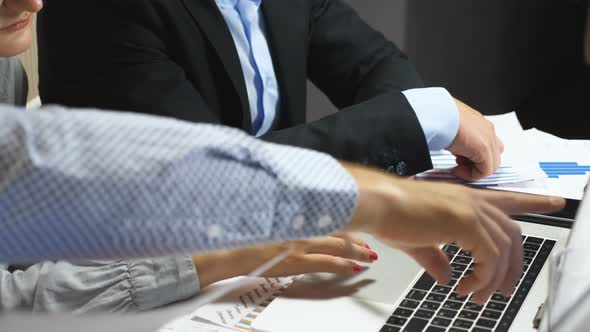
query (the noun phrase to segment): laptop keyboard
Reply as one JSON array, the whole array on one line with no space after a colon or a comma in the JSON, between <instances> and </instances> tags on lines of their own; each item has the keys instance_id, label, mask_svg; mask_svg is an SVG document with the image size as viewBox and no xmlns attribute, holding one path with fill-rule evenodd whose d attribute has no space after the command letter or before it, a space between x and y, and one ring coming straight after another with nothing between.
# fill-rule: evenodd
<instances>
[{"instance_id":1,"label":"laptop keyboard","mask_svg":"<svg viewBox=\"0 0 590 332\"><path fill-rule=\"evenodd\" d=\"M463 332L467 331L480 332L496 331L501 332L508 331L522 304L549 256L551 251L555 244L553 240L527 236L523 236L524 262L524 272L515 291L510 297L506 297L499 293L494 293L488 302L484 306L474 303L471 297L462 298L454 291L459 280L473 271L473 261L469 253L454 245L445 245L443 249L451 261L452 271L452 279L448 285L437 284L425 271L409 291L383 327L379 332L417 332L421 331L432 332Z\"/></svg>"}]
</instances>

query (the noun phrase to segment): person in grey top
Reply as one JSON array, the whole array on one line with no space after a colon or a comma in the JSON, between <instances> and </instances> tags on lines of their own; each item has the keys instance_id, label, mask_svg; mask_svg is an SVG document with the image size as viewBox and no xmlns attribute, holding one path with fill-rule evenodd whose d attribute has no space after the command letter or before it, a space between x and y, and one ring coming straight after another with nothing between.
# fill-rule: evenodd
<instances>
[{"instance_id":1,"label":"person in grey top","mask_svg":"<svg viewBox=\"0 0 590 332\"><path fill-rule=\"evenodd\" d=\"M139 257L223 250L262 243L317 237L341 231L363 231L405 252L426 268L439 282L446 283L451 278L448 257L437 247L442 243L454 241L473 254L478 263L473 276L461 281L457 289L460 295L474 292L474 300L481 303L497 289L509 294L522 272L522 251L520 230L507 214L552 211L565 205L562 199L475 190L454 185L430 183L396 178L382 172L337 161L325 154L261 142L237 130L211 125L197 125L164 118L100 111L69 111L56 107L37 112L25 112L13 107L0 105L0 262L33 262L45 259ZM0 0L0 56L15 55L30 46L30 22L32 14L42 7L42 0ZM289 246L310 248L310 240L301 240ZM246 268L248 260L237 260L236 268Z\"/></svg>"},{"instance_id":2,"label":"person in grey top","mask_svg":"<svg viewBox=\"0 0 590 332\"><path fill-rule=\"evenodd\" d=\"M7 58L0 57L0 103L17 105L20 106L24 106L26 102L28 87L28 80L21 62L15 57L5 57Z\"/></svg>"}]
</instances>

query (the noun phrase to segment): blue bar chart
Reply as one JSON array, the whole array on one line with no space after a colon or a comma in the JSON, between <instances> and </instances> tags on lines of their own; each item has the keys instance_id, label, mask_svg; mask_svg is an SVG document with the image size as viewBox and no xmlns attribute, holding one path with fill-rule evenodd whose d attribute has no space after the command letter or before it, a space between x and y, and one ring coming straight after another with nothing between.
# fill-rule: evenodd
<instances>
[{"instance_id":1,"label":"blue bar chart","mask_svg":"<svg viewBox=\"0 0 590 332\"><path fill-rule=\"evenodd\" d=\"M516 167L509 161L504 160L503 163L494 174L476 181L467 182L458 178L452 174L452 170L457 166L456 157L448 151L431 151L431 157L434 169L417 175L417 179L428 180L438 180L457 183L461 183L481 187L491 187L503 184L521 183L533 180L536 178L544 178L545 176L542 170L538 167L536 163L530 163L534 168L534 172L529 168Z\"/></svg>"},{"instance_id":2,"label":"blue bar chart","mask_svg":"<svg viewBox=\"0 0 590 332\"><path fill-rule=\"evenodd\" d=\"M562 176L575 175L585 175L590 172L590 165L580 165L576 162L540 162L540 167L547 175L550 178L556 179Z\"/></svg>"}]
</instances>

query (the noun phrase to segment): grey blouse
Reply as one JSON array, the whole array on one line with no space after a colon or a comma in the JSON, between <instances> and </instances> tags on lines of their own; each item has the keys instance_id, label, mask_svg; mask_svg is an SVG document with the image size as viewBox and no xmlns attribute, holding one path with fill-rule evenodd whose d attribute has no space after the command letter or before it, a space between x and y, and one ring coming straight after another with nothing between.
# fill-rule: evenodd
<instances>
[{"instance_id":1,"label":"grey blouse","mask_svg":"<svg viewBox=\"0 0 590 332\"><path fill-rule=\"evenodd\" d=\"M17 58L13 57L8 58L0 57L0 103L22 106L26 104L26 100L28 91L28 81L23 67L21 63Z\"/></svg>"},{"instance_id":2,"label":"grey blouse","mask_svg":"<svg viewBox=\"0 0 590 332\"><path fill-rule=\"evenodd\" d=\"M7 265L0 264L0 311L13 310L36 312L71 312L76 313L101 312L135 312L148 310L194 296L199 291L199 282L194 265L190 256L129 260L69 262L46 262L33 265L27 269L10 272Z\"/></svg>"},{"instance_id":3,"label":"grey blouse","mask_svg":"<svg viewBox=\"0 0 590 332\"><path fill-rule=\"evenodd\" d=\"M67 312L82 313L99 311L114 312L130 312L147 310L194 296L199 290L198 276L190 256L130 260L67 262L45 262L33 265L23 270L10 270L7 264L0 264L0 311L17 309L34 312ZM28 81L23 68L18 58L0 58L0 103L22 105L26 103Z\"/></svg>"}]
</instances>

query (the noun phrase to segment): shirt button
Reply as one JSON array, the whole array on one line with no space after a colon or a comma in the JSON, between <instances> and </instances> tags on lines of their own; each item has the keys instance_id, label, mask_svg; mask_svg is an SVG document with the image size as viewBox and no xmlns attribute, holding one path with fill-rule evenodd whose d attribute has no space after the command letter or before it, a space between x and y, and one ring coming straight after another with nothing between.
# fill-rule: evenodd
<instances>
[{"instance_id":1,"label":"shirt button","mask_svg":"<svg viewBox=\"0 0 590 332\"><path fill-rule=\"evenodd\" d=\"M328 215L324 215L326 216L321 217L318 222L318 227L321 229L328 227L332 224L332 218Z\"/></svg>"},{"instance_id":2,"label":"shirt button","mask_svg":"<svg viewBox=\"0 0 590 332\"><path fill-rule=\"evenodd\" d=\"M297 230L301 230L303 227L305 223L305 217L301 215L298 215L293 219L292 224L293 229Z\"/></svg>"},{"instance_id":3,"label":"shirt button","mask_svg":"<svg viewBox=\"0 0 590 332\"><path fill-rule=\"evenodd\" d=\"M219 225L215 224L211 225L208 228L207 234L209 238L217 238L221 237L223 231L221 227Z\"/></svg>"}]
</instances>

